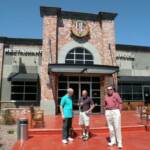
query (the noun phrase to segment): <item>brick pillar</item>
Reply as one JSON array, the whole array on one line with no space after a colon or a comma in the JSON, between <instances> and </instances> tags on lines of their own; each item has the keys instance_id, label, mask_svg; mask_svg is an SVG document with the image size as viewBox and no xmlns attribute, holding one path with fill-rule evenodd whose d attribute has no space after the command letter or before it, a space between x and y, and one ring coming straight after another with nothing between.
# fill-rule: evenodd
<instances>
[{"instance_id":1,"label":"brick pillar","mask_svg":"<svg viewBox=\"0 0 150 150\"><path fill-rule=\"evenodd\" d=\"M112 75L105 75L101 77L101 104L102 108L101 111L103 114L104 111L104 107L103 109L104 103L104 97L107 91L107 87L110 85L113 85L113 79Z\"/></svg>"},{"instance_id":2,"label":"brick pillar","mask_svg":"<svg viewBox=\"0 0 150 150\"><path fill-rule=\"evenodd\" d=\"M56 113L56 102L55 104L56 96L56 82L57 78L55 74L53 73L48 74L48 64L53 64L57 63L57 29L58 25L57 21L58 21L57 13L57 9L53 8L53 10L47 10L46 11L44 10L48 8L44 8L41 10L43 17L43 42L42 51L43 49L42 56L42 61L40 78L41 82L41 108L45 110L45 114L50 114L55 115Z\"/></svg>"},{"instance_id":3,"label":"brick pillar","mask_svg":"<svg viewBox=\"0 0 150 150\"><path fill-rule=\"evenodd\" d=\"M3 58L4 52L4 43L0 43L0 101L1 99L1 93L2 79L2 73L3 71L2 72L3 68L3 60L4 56Z\"/></svg>"},{"instance_id":4,"label":"brick pillar","mask_svg":"<svg viewBox=\"0 0 150 150\"><path fill-rule=\"evenodd\" d=\"M104 20L102 21L102 25L103 41L103 46L105 54L104 61L105 65L108 65L117 66L116 57L116 49L115 34L115 24L114 20ZM112 79L111 83L112 82L111 84L117 89L117 83L118 85L117 77L117 73L113 73L115 74L112 74L111 79L112 77L111 81Z\"/></svg>"},{"instance_id":5,"label":"brick pillar","mask_svg":"<svg viewBox=\"0 0 150 150\"><path fill-rule=\"evenodd\" d=\"M116 66L116 54L115 31L115 25L114 20L117 14L111 14L111 17L109 13L100 13L100 17L101 21L100 21L102 32L102 38L103 56L103 64L106 65L112 66ZM104 103L104 95L106 94L106 90L107 86L112 85L116 88L117 88L117 75L116 73L112 75L105 75L102 77L101 84L101 104L103 107ZM102 108L102 112L104 111ZM107 16L109 15L110 17Z\"/></svg>"},{"instance_id":6,"label":"brick pillar","mask_svg":"<svg viewBox=\"0 0 150 150\"><path fill-rule=\"evenodd\" d=\"M115 36L114 21L112 20L102 20L101 25L102 23L102 38L103 36L102 40L103 44L102 42L103 48L104 62L102 62L106 65L114 65L112 66L116 65L116 50L115 43L116 45L115 40Z\"/></svg>"}]
</instances>

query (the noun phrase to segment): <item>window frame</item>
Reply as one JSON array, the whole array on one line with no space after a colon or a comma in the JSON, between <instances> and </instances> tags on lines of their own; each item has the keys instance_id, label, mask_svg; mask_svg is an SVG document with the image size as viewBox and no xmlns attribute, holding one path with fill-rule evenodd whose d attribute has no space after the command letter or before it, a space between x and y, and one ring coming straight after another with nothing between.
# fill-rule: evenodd
<instances>
[{"instance_id":1,"label":"window frame","mask_svg":"<svg viewBox=\"0 0 150 150\"><path fill-rule=\"evenodd\" d=\"M26 84L29 82L27 81L28 82L24 81L19 82L23 84L21 84L17 83L19 84L15 84L20 81L17 81L17 82L13 81L12 83L11 81L11 99L12 101L21 102L37 102L39 99L39 85L38 81L36 82L33 83L35 84ZM23 87L23 92L19 92L21 93L17 92L13 92L13 87ZM35 100L31 99L30 100L26 100L25 98L27 95L31 95L30 94L35 96L36 97ZM30 88L28 87L33 87L37 90L34 92L26 92L26 88ZM12 98L13 96L14 95L18 95L16 94L22 95L23 98L19 100L19 99Z\"/></svg>"},{"instance_id":2,"label":"window frame","mask_svg":"<svg viewBox=\"0 0 150 150\"><path fill-rule=\"evenodd\" d=\"M134 101L132 102L137 101L141 101L143 99L143 95L142 84L130 84L124 83L126 84L120 83L119 84L119 92L123 101L128 101L126 102L130 101ZM124 92L122 88L124 87L122 86L130 86L131 90L130 92L126 91ZM126 100L128 99L124 99L123 94L124 96L126 95L130 96L129 95L131 96L131 99ZM141 89L140 88L141 92L139 90L138 92L133 89L137 86L138 88L138 85ZM141 99L135 99L134 97L138 95L141 95Z\"/></svg>"},{"instance_id":3,"label":"window frame","mask_svg":"<svg viewBox=\"0 0 150 150\"><path fill-rule=\"evenodd\" d=\"M65 64L84 64L85 66L85 64L89 65L89 64L93 65L94 64L94 60L93 56L91 52L85 48L79 47L78 47L71 49L67 54L65 60ZM77 55L79 58L79 56L83 58L84 59L77 59ZM86 56L90 56L91 58L92 59L87 59ZM73 55L73 57L71 58L67 58L70 56L68 55ZM81 52L77 52L79 49L83 51ZM69 61L70 61L70 63L66 62ZM80 61L82 63L79 63ZM76 63L77 61L78 63Z\"/></svg>"}]
</instances>

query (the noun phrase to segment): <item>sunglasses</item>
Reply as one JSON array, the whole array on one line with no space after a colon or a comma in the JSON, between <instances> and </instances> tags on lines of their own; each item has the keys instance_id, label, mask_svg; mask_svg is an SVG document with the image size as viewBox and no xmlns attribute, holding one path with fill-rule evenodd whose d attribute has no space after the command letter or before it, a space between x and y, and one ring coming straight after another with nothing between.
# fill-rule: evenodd
<instances>
[{"instance_id":1,"label":"sunglasses","mask_svg":"<svg viewBox=\"0 0 150 150\"><path fill-rule=\"evenodd\" d=\"M109 90L114 90L112 89L106 89Z\"/></svg>"}]
</instances>

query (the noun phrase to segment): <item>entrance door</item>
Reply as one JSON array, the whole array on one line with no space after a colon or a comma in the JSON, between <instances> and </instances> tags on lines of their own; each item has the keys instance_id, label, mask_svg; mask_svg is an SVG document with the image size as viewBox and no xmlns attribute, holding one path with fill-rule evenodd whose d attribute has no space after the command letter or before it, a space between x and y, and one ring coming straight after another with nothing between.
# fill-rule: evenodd
<instances>
[{"instance_id":1,"label":"entrance door","mask_svg":"<svg viewBox=\"0 0 150 150\"><path fill-rule=\"evenodd\" d=\"M73 101L73 105L74 103L73 108L74 110L78 110L78 106L77 103L78 105L79 93L79 84L77 83L70 83L69 86L71 88L74 90Z\"/></svg>"},{"instance_id":2,"label":"entrance door","mask_svg":"<svg viewBox=\"0 0 150 150\"><path fill-rule=\"evenodd\" d=\"M82 96L82 92L83 90L87 90L89 96L91 96L90 85L91 84L85 83L81 83L80 94L80 98Z\"/></svg>"},{"instance_id":3,"label":"entrance door","mask_svg":"<svg viewBox=\"0 0 150 150\"><path fill-rule=\"evenodd\" d=\"M74 106L73 107L74 110L78 110L79 109L77 103L78 105L78 101L82 95L82 91L85 90L87 90L89 96L91 96L90 91L90 84L88 83L82 83L78 82L80 83L69 83L69 87L73 89L74 89L73 102Z\"/></svg>"},{"instance_id":4,"label":"entrance door","mask_svg":"<svg viewBox=\"0 0 150 150\"><path fill-rule=\"evenodd\" d=\"M146 105L150 103L150 87L148 86L149 87L144 87L144 101Z\"/></svg>"},{"instance_id":5,"label":"entrance door","mask_svg":"<svg viewBox=\"0 0 150 150\"><path fill-rule=\"evenodd\" d=\"M77 104L79 99L81 96L83 90L87 90L88 91L88 95L92 98L95 104L97 104L94 109L93 112L96 113L101 111L100 92L100 77L94 77L78 76L61 76L59 77L58 88L58 106L60 103L61 97L65 95L68 87L69 88L75 89L74 90L73 103L76 104ZM75 111L79 109L77 105L74 105L73 109L75 110Z\"/></svg>"}]
</instances>

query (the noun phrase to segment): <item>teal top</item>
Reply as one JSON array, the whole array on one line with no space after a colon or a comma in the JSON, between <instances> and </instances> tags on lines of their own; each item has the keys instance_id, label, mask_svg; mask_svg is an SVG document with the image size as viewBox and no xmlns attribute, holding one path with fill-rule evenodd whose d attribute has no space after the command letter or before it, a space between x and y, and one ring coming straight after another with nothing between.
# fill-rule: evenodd
<instances>
[{"instance_id":1,"label":"teal top","mask_svg":"<svg viewBox=\"0 0 150 150\"><path fill-rule=\"evenodd\" d=\"M71 97L67 95L66 95L62 97L61 100L60 105L62 106L64 115L64 118L72 118L73 116L73 110L72 97Z\"/></svg>"}]
</instances>

